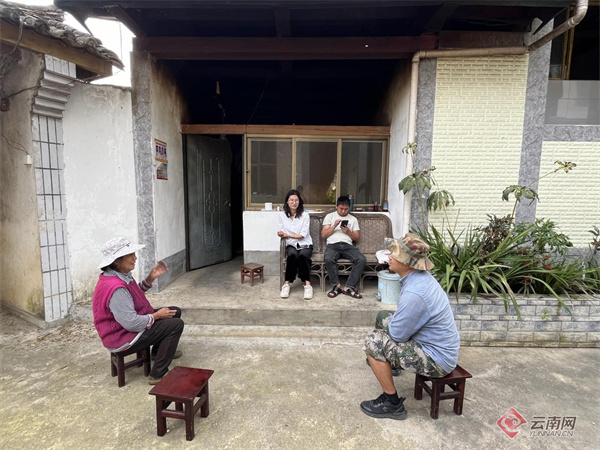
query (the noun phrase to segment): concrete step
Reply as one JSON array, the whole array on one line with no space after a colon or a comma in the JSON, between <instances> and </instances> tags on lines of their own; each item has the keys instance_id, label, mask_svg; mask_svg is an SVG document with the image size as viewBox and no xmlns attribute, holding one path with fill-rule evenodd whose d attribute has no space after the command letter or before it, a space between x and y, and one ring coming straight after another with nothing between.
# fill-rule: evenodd
<instances>
[{"instance_id":1,"label":"concrete step","mask_svg":"<svg viewBox=\"0 0 600 450\"><path fill-rule=\"evenodd\" d=\"M263 283L256 283L252 287L248 282L240 283L239 266L243 261L239 258L231 261L185 273L165 289L159 293L146 292L149 302L156 307L174 305L181 308L186 326L257 327L328 327L369 328L374 325L376 315L381 309L395 310L395 305L389 305L377 300L378 280L373 278L366 278L362 292L363 299L354 299L344 294L332 299L327 296L328 286L324 290L317 280L313 280L314 296L312 300L303 300L303 286L298 278L292 285L289 298L281 299L279 277L265 276ZM72 318L77 321L93 321L91 302L74 304L71 309Z\"/></svg>"},{"instance_id":2,"label":"concrete step","mask_svg":"<svg viewBox=\"0 0 600 450\"><path fill-rule=\"evenodd\" d=\"M373 327L377 312L381 310L380 306L370 304L362 307L355 307L351 309L343 308L285 308L263 307L244 308L226 307L220 308L212 306L182 307L184 320L186 325L239 326L274 327ZM72 307L72 316L75 321L93 321L92 306L88 304L77 304Z\"/></svg>"},{"instance_id":3,"label":"concrete step","mask_svg":"<svg viewBox=\"0 0 600 450\"><path fill-rule=\"evenodd\" d=\"M313 345L317 346L328 345L343 345L362 346L365 336L372 329L368 327L309 327L287 326L227 326L205 325L191 325L186 323L184 334L181 339L185 341L196 341L200 339L217 339L235 342L236 347L248 343L253 345L260 342L272 343L274 339L286 342L291 346L296 345Z\"/></svg>"}]
</instances>

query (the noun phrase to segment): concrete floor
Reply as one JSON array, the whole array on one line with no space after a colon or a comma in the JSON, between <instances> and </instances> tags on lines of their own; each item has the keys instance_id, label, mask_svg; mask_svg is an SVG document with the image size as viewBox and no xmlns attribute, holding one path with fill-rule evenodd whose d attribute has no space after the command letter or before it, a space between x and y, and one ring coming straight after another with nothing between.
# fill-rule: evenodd
<instances>
[{"instance_id":1,"label":"concrete floor","mask_svg":"<svg viewBox=\"0 0 600 450\"><path fill-rule=\"evenodd\" d=\"M241 284L239 267L244 261L239 257L231 261L185 273L158 294L149 293L148 298L155 307L173 305L181 307L184 312L184 319L187 325L196 326L263 326L334 327L372 327L376 313L382 309L395 309L395 305L388 305L377 300L378 284L377 278L367 278L364 283L363 299L355 299L343 294L331 300L322 290L317 277L313 278L314 297L311 301L303 300L303 289L301 281L297 279L293 284L289 298L283 299L279 297L280 285L278 276L265 276L263 284L256 280L252 287L247 279ZM72 313L76 321L92 321L91 303L76 305Z\"/></svg>"},{"instance_id":2,"label":"concrete floor","mask_svg":"<svg viewBox=\"0 0 600 450\"><path fill-rule=\"evenodd\" d=\"M240 256L230 261L185 273L159 294L148 296L153 303L160 301L163 305L171 301L185 309L196 307L216 308L299 309L310 309L314 310L368 308L375 310L386 308L395 309L395 306L383 305L377 298L377 278L373 277L365 278L364 284L363 299L354 299L346 295L339 295L333 299L328 298L326 294L331 288L327 279L324 293L317 277L313 276L311 280L313 285L314 297L311 301L303 300L303 288L300 280L296 279L292 286L289 299L279 298L280 286L278 276L265 276L263 284L255 279L254 286L250 286L249 278L245 278L244 285L240 281L240 266L244 262ZM341 277L342 282L346 282L346 277Z\"/></svg>"},{"instance_id":3,"label":"concrete floor","mask_svg":"<svg viewBox=\"0 0 600 450\"><path fill-rule=\"evenodd\" d=\"M215 369L210 385L210 416L205 419L195 417L196 435L194 441L186 442L184 422L167 419L168 432L163 438L156 435L155 403L140 367L127 371L127 385L121 389L110 375L108 352L102 347L91 322L75 322L61 328L42 331L3 311L0 315L0 399L0 449L105 449L190 448L213 449L426 449L437 448L596 449L600 447L599 412L600 353L595 349L461 348L460 363L475 376L467 383L464 415L453 415L451 401L442 402L439 420L430 420L427 398L418 402L411 396L415 376L406 373L395 379L399 394L406 397L407 419L402 421L372 419L360 411L359 402L379 396L380 388L365 363L360 343L364 329L304 328L302 337L294 337L294 328L258 335L250 331L227 332L236 327L224 327L213 335L185 332L180 347L185 353L175 364ZM564 437L530 436L534 417L545 417L576 417L573 435ZM516 409L526 420L515 439L510 439L495 423L510 408Z\"/></svg>"}]
</instances>

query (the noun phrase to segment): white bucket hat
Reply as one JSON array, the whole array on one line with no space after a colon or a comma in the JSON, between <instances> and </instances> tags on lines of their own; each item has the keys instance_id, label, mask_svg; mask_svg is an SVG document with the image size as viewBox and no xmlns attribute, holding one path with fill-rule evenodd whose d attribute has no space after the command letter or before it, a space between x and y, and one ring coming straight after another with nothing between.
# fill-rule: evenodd
<instances>
[{"instance_id":1,"label":"white bucket hat","mask_svg":"<svg viewBox=\"0 0 600 450\"><path fill-rule=\"evenodd\" d=\"M117 259L123 256L133 253L145 247L144 245L135 244L125 237L115 237L105 243L102 248L103 259L97 268L102 268L110 265Z\"/></svg>"}]
</instances>

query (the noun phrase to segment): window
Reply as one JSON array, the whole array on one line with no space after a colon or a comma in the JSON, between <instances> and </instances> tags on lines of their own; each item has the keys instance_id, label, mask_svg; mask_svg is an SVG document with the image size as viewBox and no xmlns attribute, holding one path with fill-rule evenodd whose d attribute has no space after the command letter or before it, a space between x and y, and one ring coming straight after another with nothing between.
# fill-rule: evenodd
<instances>
[{"instance_id":1,"label":"window","mask_svg":"<svg viewBox=\"0 0 600 450\"><path fill-rule=\"evenodd\" d=\"M289 138L288 140L267 140L255 141L252 143L251 162L251 193L252 203L279 202L281 198L284 198L291 184L291 178L292 142Z\"/></svg>"},{"instance_id":2,"label":"window","mask_svg":"<svg viewBox=\"0 0 600 450\"><path fill-rule=\"evenodd\" d=\"M369 138L361 139L334 137L313 138L303 137L269 138L254 136L247 139L247 160L251 163L246 178L246 208L259 209L266 201L281 205L288 190L294 188L300 191L306 205L325 208L334 205L337 198L342 195L354 195L354 205L365 207L382 202L387 170L387 138Z\"/></svg>"},{"instance_id":3,"label":"window","mask_svg":"<svg viewBox=\"0 0 600 450\"><path fill-rule=\"evenodd\" d=\"M300 141L296 143L296 188L303 196L304 202L308 204L329 204L334 203L337 198L335 193L337 166L337 142Z\"/></svg>"},{"instance_id":4,"label":"window","mask_svg":"<svg viewBox=\"0 0 600 450\"><path fill-rule=\"evenodd\" d=\"M381 178L381 170L384 161L383 142L342 142L342 169L341 192L354 193L355 201L356 204L372 204L376 202L381 203L382 193L382 187L380 183L372 183L371 180L377 180Z\"/></svg>"}]
</instances>

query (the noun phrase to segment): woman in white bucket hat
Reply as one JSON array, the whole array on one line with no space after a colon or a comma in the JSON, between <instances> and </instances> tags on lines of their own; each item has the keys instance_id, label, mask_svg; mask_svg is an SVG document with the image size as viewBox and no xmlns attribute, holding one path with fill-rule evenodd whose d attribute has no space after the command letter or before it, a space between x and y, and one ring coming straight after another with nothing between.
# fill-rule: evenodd
<instances>
[{"instance_id":1,"label":"woman in white bucket hat","mask_svg":"<svg viewBox=\"0 0 600 450\"><path fill-rule=\"evenodd\" d=\"M182 354L177 348L184 326L181 316L181 310L176 307L170 307L155 309L151 306L144 293L150 288L155 279L167 272L167 265L161 260L141 283L137 283L131 274L137 259L135 252L145 247L137 244L123 237L116 237L105 243L102 249L103 258L98 267L102 270L93 295L93 305L94 323L104 346L111 352L142 349L153 345L154 362L147 382L152 385L158 383L167 372L172 359L179 358Z\"/></svg>"}]
</instances>

